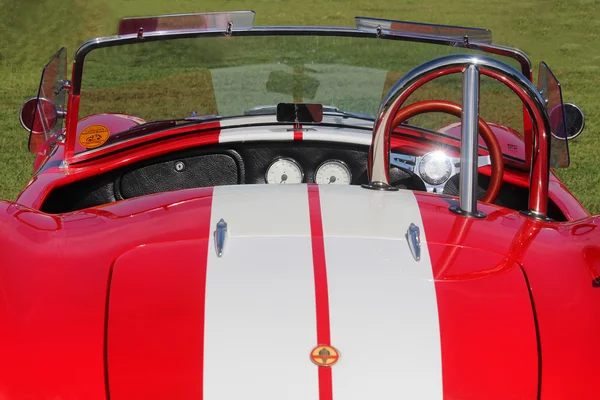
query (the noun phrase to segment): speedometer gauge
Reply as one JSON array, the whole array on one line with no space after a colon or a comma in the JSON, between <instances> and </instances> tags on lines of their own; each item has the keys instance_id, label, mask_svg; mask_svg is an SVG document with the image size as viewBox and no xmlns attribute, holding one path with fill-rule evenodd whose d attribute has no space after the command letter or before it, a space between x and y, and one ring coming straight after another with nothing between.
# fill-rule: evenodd
<instances>
[{"instance_id":1,"label":"speedometer gauge","mask_svg":"<svg viewBox=\"0 0 600 400\"><path fill-rule=\"evenodd\" d=\"M316 180L315 178L317 184L345 184L349 185L351 182L351 178L352 178L350 170L347 165L343 162L339 160L330 160L321 164L318 168L316 172Z\"/></svg>"},{"instance_id":2,"label":"speedometer gauge","mask_svg":"<svg viewBox=\"0 0 600 400\"><path fill-rule=\"evenodd\" d=\"M290 158L279 158L274 161L271 164L268 168L265 177L265 181L269 184L295 184L302 183L303 179L303 171L296 161Z\"/></svg>"}]
</instances>

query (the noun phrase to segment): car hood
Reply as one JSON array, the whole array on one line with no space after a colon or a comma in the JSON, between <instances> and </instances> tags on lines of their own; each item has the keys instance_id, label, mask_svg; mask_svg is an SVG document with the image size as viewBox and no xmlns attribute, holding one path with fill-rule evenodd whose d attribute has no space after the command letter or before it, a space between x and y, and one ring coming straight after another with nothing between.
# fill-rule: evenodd
<instances>
[{"instance_id":1,"label":"car hood","mask_svg":"<svg viewBox=\"0 0 600 400\"><path fill-rule=\"evenodd\" d=\"M519 264L504 256L480 249L427 241L428 233L436 226L424 225L423 210L411 191L379 192L353 187L302 185L272 187L257 185L214 188L205 218L196 219L197 234L183 239L142 244L121 253L112 266L108 301L106 333L107 380L111 399L158 398L364 399L368 398L481 399L494 392L495 398L536 398L538 366L536 330L527 283ZM221 257L215 244L217 225L222 219L227 225ZM420 230L420 257L409 245L411 223Z\"/></svg>"}]
</instances>

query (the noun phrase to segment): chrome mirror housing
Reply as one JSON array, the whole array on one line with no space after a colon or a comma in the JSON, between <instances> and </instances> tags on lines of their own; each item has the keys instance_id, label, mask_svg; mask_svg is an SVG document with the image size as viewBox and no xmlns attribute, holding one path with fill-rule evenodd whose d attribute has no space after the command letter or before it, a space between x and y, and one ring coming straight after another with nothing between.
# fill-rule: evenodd
<instances>
[{"instance_id":1,"label":"chrome mirror housing","mask_svg":"<svg viewBox=\"0 0 600 400\"><path fill-rule=\"evenodd\" d=\"M58 118L64 118L64 112L59 112L51 101L45 98L39 97L41 98L31 98L24 102L19 113L19 121L24 129L34 134L44 134L51 131L56 124Z\"/></svg>"},{"instance_id":2,"label":"chrome mirror housing","mask_svg":"<svg viewBox=\"0 0 600 400\"><path fill-rule=\"evenodd\" d=\"M585 117L583 112L577 105L570 103L564 103L564 109L566 124L566 138L569 140L575 139L577 137L583 132L585 125Z\"/></svg>"}]
</instances>

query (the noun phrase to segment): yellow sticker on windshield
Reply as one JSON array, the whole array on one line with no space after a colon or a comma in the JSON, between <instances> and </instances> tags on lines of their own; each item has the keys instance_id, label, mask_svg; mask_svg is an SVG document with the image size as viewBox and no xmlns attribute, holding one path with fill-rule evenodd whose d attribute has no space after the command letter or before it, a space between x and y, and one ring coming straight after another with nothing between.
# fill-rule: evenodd
<instances>
[{"instance_id":1,"label":"yellow sticker on windshield","mask_svg":"<svg viewBox=\"0 0 600 400\"><path fill-rule=\"evenodd\" d=\"M80 145L88 149L91 149L99 147L105 143L108 139L110 135L110 132L106 126L100 125L92 125L87 127L80 133L79 137L79 141Z\"/></svg>"}]
</instances>

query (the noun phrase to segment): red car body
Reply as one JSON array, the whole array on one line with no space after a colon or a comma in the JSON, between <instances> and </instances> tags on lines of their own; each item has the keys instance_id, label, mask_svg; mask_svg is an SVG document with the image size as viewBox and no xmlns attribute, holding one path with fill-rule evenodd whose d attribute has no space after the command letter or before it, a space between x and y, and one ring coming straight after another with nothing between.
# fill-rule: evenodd
<instances>
[{"instance_id":1,"label":"red car body","mask_svg":"<svg viewBox=\"0 0 600 400\"><path fill-rule=\"evenodd\" d=\"M333 146L354 145L368 150L371 136L342 126L340 135L320 139L300 124L283 124L287 133L265 139L260 122L236 141L233 126L217 121L168 128L112 145L105 153L87 153L65 168L70 138L94 123L119 132L146 122L132 115L101 114L77 120L77 113L67 113L67 139L47 143L36 159L33 178L14 202L0 201L0 399L129 399L276 398L344 398L389 397L463 399L597 399L597 362L600 358L600 218L587 212L553 172L549 176L548 212L555 220L537 219L510 208L479 201L478 208L487 218L470 218L448 211L456 196L418 191L376 192L355 186L340 189L310 182L293 186L202 187L157 193L64 212L51 212L43 207L59 188L192 148L210 149L224 143L279 143L283 146L298 146L302 142L326 142ZM446 126L443 136L405 124L392 133L390 149L421 156L442 143L452 148L449 155L458 157L461 125ZM384 268L390 259L411 260L404 238L407 226L386 225L387 219L403 222L414 217L401 211L410 202L419 215L423 259L407 266L402 277ZM500 124L490 124L502 148L510 148L518 159L526 160L529 151L520 135ZM434 331L441 371L428 370L427 357L406 350L413 347L427 353L427 317L435 319ZM507 158L503 181L516 190L530 188L530 172ZM309 355L313 346L333 346L340 354L335 366L312 365ZM213 231L218 218L226 219L229 231L223 258L216 258ZM408 298L410 281L419 288L429 282L435 293ZM312 320L308 329L303 310L289 299L306 298ZM425 393L429 385L439 387L434 398L404 388L422 387ZM431 264L429 281L409 269L425 265ZM308 330L305 347L298 351L295 337ZM77 109L79 99L70 91L68 111ZM390 315L405 304L411 323L402 324L403 311ZM411 381L411 373L426 375L431 372L431 380ZM310 276L306 292L299 269ZM339 288L356 283L350 294ZM483 167L479 173L491 176L491 167ZM435 307L422 312L421 301Z\"/></svg>"}]
</instances>

